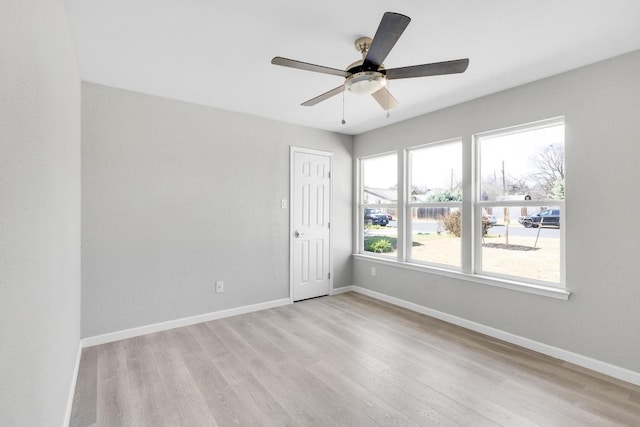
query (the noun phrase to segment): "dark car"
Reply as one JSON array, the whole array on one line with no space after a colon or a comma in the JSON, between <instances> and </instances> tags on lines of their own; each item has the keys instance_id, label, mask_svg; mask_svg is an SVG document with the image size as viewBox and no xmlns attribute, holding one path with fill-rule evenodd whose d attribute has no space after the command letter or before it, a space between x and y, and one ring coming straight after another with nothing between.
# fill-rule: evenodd
<instances>
[{"instance_id":1,"label":"dark car","mask_svg":"<svg viewBox=\"0 0 640 427\"><path fill-rule=\"evenodd\" d=\"M386 226L389 221L389 216L386 214L378 211L374 209L365 209L364 214L364 218L365 222L371 221L372 224L382 226Z\"/></svg>"},{"instance_id":2,"label":"dark car","mask_svg":"<svg viewBox=\"0 0 640 427\"><path fill-rule=\"evenodd\" d=\"M560 227L560 209L546 209L539 212L534 215L527 216L523 216L519 217L518 221L527 228L537 228L540 226L545 227L549 226L554 227Z\"/></svg>"}]
</instances>

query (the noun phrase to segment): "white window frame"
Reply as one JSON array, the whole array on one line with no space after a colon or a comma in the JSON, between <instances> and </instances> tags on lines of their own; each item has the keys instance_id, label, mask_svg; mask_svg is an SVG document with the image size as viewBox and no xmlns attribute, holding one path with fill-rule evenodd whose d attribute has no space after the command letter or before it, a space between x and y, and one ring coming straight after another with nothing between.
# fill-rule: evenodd
<instances>
[{"instance_id":1,"label":"white window frame","mask_svg":"<svg viewBox=\"0 0 640 427\"><path fill-rule=\"evenodd\" d=\"M473 138L473 158L474 162L473 189L474 232L473 237L473 264L472 271L476 274L506 280L512 280L536 285L556 287L562 289L566 289L565 268L565 200L551 199L507 201L482 201L478 199L481 192L480 148L481 138L504 136L560 125L565 125L564 116L503 129L475 134ZM477 234L481 228L482 210L487 208L506 207L539 207L544 205L558 207L560 211L560 280L557 284L534 279L491 272L485 272L482 267L482 236Z\"/></svg>"},{"instance_id":2,"label":"white window frame","mask_svg":"<svg viewBox=\"0 0 640 427\"><path fill-rule=\"evenodd\" d=\"M458 208L461 212L461 220L462 222L465 214L463 205L465 194L462 190L463 201L447 202L413 202L411 192L412 184L411 180L413 164L411 157L411 153L419 150L440 145L455 143L460 144L461 157L464 149L462 138L454 138L435 142L412 147L405 149L405 173L407 185L406 191L404 194L404 203L406 214L405 231L404 235L407 242L412 242L412 212L413 208ZM407 245L405 249L406 257L406 262L413 263L458 271L462 271L462 262L464 250L464 240L463 242L464 227L462 227L461 234L461 252L459 255L460 267L421 260L413 259L411 245ZM463 182L465 172L463 167ZM460 161L462 166L462 157Z\"/></svg>"},{"instance_id":3,"label":"white window frame","mask_svg":"<svg viewBox=\"0 0 640 427\"><path fill-rule=\"evenodd\" d=\"M354 186L357 195L354 207L356 230L354 234L354 258L375 263L444 276L488 286L503 288L567 301L572 293L566 289L565 267L566 217L565 200L502 201L484 202L479 200L480 190L480 171L479 138L514 133L562 124L566 125L564 117L556 117L550 119L474 134L468 137L459 137L361 157L356 162L356 178ZM462 146L462 188L463 198L462 202L429 203L430 207L452 207L451 203L460 204L462 216L461 249L461 267L459 271L454 267L409 260L409 252L406 247L407 242L411 242L411 209L421 204L411 204L409 184L410 171L409 152L430 145L461 140ZM560 234L560 284L552 284L522 277L483 272L481 265L482 237L482 209L489 207L518 206L518 207L545 205L560 207ZM397 168L397 204L363 204L363 174L361 165L363 160L391 154L396 154L398 163ZM395 208L397 213L397 257L363 251L364 209L367 207L380 208Z\"/></svg>"},{"instance_id":4,"label":"white window frame","mask_svg":"<svg viewBox=\"0 0 640 427\"><path fill-rule=\"evenodd\" d=\"M358 254L379 258L400 261L403 254L403 239L400 225L405 223L401 220L402 214L401 207L402 195L402 188L400 181L401 168L400 165L401 158L396 150L358 158L357 167L357 207L356 211L357 223L357 239L356 246ZM364 191L364 168L361 166L364 161L376 158L389 156L394 154L398 163L396 167L397 177L397 199L395 204L391 203L364 203L363 197ZM382 253L364 252L364 210L368 208L377 209L391 208L396 210L396 220L398 224L396 240L397 248L397 255L389 255Z\"/></svg>"}]
</instances>

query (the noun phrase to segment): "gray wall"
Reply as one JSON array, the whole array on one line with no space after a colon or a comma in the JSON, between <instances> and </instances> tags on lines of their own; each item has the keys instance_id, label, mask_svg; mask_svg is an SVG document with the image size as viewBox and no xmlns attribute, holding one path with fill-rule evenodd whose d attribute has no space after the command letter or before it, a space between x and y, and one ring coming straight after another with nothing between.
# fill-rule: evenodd
<instances>
[{"instance_id":1,"label":"gray wall","mask_svg":"<svg viewBox=\"0 0 640 427\"><path fill-rule=\"evenodd\" d=\"M23 0L3 2L0 18L0 426L51 426L62 425L79 347L80 331L80 83L62 0Z\"/></svg>"},{"instance_id":2,"label":"gray wall","mask_svg":"<svg viewBox=\"0 0 640 427\"><path fill-rule=\"evenodd\" d=\"M291 145L334 152L334 225L335 287L351 285L352 175L352 137L290 125L266 119L82 82L82 135L82 260L83 282L82 305L82 336L86 337L210 312L289 297L289 210L281 210L281 199L289 199L289 150ZM214 280L225 281L225 293L214 294Z\"/></svg>"},{"instance_id":3,"label":"gray wall","mask_svg":"<svg viewBox=\"0 0 640 427\"><path fill-rule=\"evenodd\" d=\"M410 271L392 266L377 265L377 276L369 276L371 261L354 260L354 284L466 319L632 370L640 373L640 280L637 269L640 252L640 228L635 219L640 211L640 199L636 191L640 178L640 51L483 98L354 137L354 158L405 147L462 136L465 143L470 143L472 134L562 115L566 116L566 270L567 288L574 293L568 302L482 285L422 272Z\"/></svg>"}]
</instances>

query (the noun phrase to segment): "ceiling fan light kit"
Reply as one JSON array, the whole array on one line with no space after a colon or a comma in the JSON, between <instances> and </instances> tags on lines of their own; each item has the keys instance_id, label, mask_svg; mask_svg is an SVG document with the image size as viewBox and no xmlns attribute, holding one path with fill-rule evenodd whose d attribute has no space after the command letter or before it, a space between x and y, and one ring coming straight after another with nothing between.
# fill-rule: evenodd
<instances>
[{"instance_id":1,"label":"ceiling fan light kit","mask_svg":"<svg viewBox=\"0 0 640 427\"><path fill-rule=\"evenodd\" d=\"M469 59L461 59L436 63L418 65L385 70L382 64L410 22L410 18L402 14L391 12L385 12L373 39L366 37L360 37L355 42L356 49L361 52L363 59L357 61L350 65L344 70L312 64L281 57L273 57L271 64L344 77L344 84L307 101L300 105L307 106L313 106L346 90L359 95L372 95L382 108L387 111L399 104L386 88L387 80L461 73L468 69Z\"/></svg>"},{"instance_id":2,"label":"ceiling fan light kit","mask_svg":"<svg viewBox=\"0 0 640 427\"><path fill-rule=\"evenodd\" d=\"M386 78L382 73L375 71L364 71L353 74L345 79L345 88L349 91L360 95L363 94L369 95L383 88L387 84Z\"/></svg>"}]
</instances>

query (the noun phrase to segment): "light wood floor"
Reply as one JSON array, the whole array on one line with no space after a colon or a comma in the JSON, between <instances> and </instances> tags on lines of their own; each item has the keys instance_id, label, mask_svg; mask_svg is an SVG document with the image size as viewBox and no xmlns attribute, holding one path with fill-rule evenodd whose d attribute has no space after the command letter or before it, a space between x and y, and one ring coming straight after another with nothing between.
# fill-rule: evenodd
<instances>
[{"instance_id":1,"label":"light wood floor","mask_svg":"<svg viewBox=\"0 0 640 427\"><path fill-rule=\"evenodd\" d=\"M401 309L358 294L351 293L305 301L286 306L83 349L70 426L242 426L317 425L367 426L411 425L598 426L619 425L640 426L640 388L404 309Z\"/></svg>"}]
</instances>

